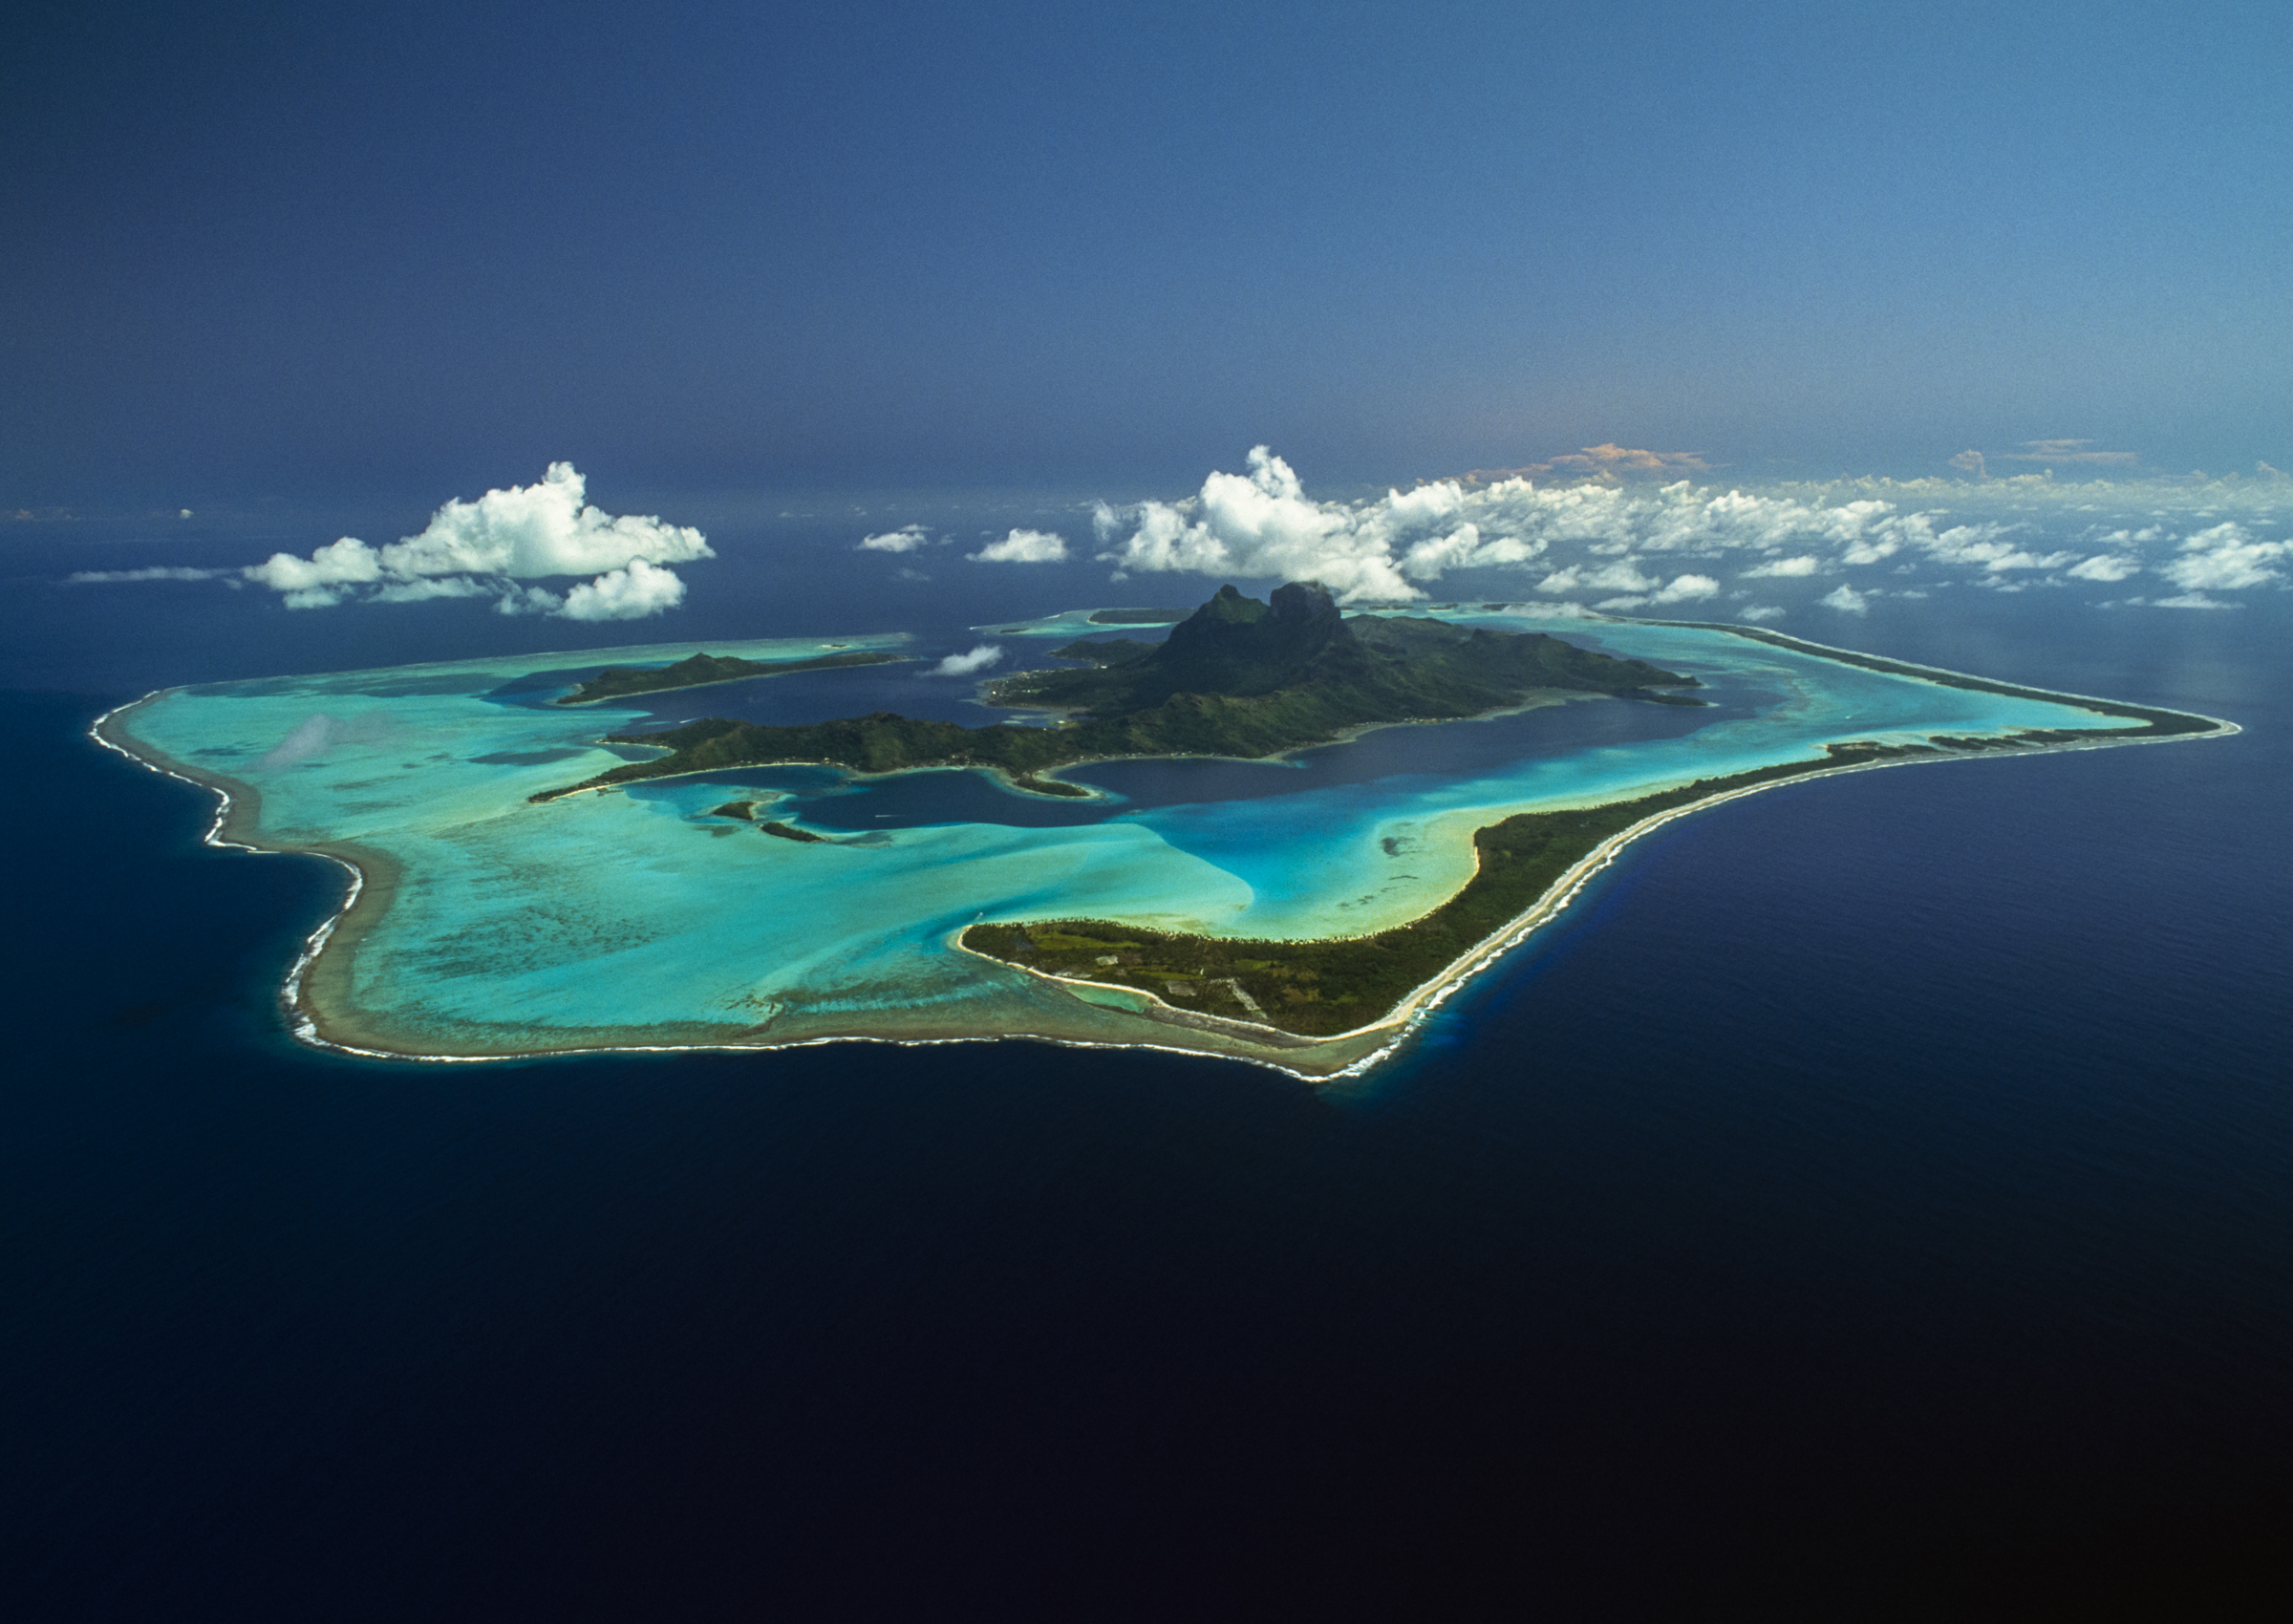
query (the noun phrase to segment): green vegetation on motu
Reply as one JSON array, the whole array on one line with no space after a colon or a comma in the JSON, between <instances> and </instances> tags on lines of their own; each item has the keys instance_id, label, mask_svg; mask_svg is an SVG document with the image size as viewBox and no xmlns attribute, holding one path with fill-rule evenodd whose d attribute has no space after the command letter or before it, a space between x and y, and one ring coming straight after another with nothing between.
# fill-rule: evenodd
<instances>
[{"instance_id":1,"label":"green vegetation on motu","mask_svg":"<svg viewBox=\"0 0 2293 1624\"><path fill-rule=\"evenodd\" d=\"M990 957L1050 974L1138 988L1183 1008L1272 1026L1300 1036L1326 1036L1370 1025L1387 1015L1406 996L1532 907L1564 873L1604 841L1647 817L1740 787L1925 748L1860 743L1835 746L1825 759L1778 765L1596 807L1515 815L1475 832L1476 872L1455 896L1417 920L1367 937L1310 940L1229 939L1160 931L1092 919L970 926L959 938L962 946Z\"/></svg>"},{"instance_id":2,"label":"green vegetation on motu","mask_svg":"<svg viewBox=\"0 0 2293 1624\"><path fill-rule=\"evenodd\" d=\"M1515 815L1475 832L1476 873L1455 896L1417 920L1373 935L1341 940L1244 940L1165 932L1093 919L975 925L961 933L961 945L984 955L1050 974L1138 988L1181 1007L1311 1036L1326 1036L1375 1024L1411 994L1531 908L1557 880L1603 842L1648 817L1732 791L1833 768L1918 756L2021 749L2189 730L2145 726L2088 731L2026 729L2004 737L1936 737L1921 744L1855 740L1830 743L1823 759L1782 763L1594 807Z\"/></svg>"},{"instance_id":3,"label":"green vegetation on motu","mask_svg":"<svg viewBox=\"0 0 2293 1624\"><path fill-rule=\"evenodd\" d=\"M756 814L757 800L735 800L711 809L706 815L756 823L763 833L793 842L807 844L835 844L825 837L778 821L758 822Z\"/></svg>"},{"instance_id":4,"label":"green vegetation on motu","mask_svg":"<svg viewBox=\"0 0 2293 1624\"><path fill-rule=\"evenodd\" d=\"M1516 705L1536 694L1571 690L1682 705L1700 701L1656 689L1698 687L1695 679L1637 660L1618 659L1545 635L1464 629L1424 618L1365 618L1350 624L1319 586L1292 583L1262 604L1226 587L1156 646L1125 639L1070 644L1058 654L1090 666L1019 673L988 688L991 702L1072 712L1059 727L963 726L883 712L804 726L774 726L712 717L654 733L611 735L607 742L659 746L668 754L532 797L534 801L651 778L781 762L823 762L870 774L930 766L994 766L1040 794L1039 774L1065 763L1125 756L1211 755L1255 759L1334 739L1348 728L1394 722L1463 718Z\"/></svg>"},{"instance_id":5,"label":"green vegetation on motu","mask_svg":"<svg viewBox=\"0 0 2293 1624\"><path fill-rule=\"evenodd\" d=\"M759 825L765 834L788 841L804 844L834 844L825 837L798 828L780 821L768 821Z\"/></svg>"},{"instance_id":6,"label":"green vegetation on motu","mask_svg":"<svg viewBox=\"0 0 2293 1624\"><path fill-rule=\"evenodd\" d=\"M761 662L700 652L662 668L608 667L555 703L565 706L586 705L634 695L748 678L891 662L910 657L870 651L836 653L785 662Z\"/></svg>"},{"instance_id":7,"label":"green vegetation on motu","mask_svg":"<svg viewBox=\"0 0 2293 1624\"><path fill-rule=\"evenodd\" d=\"M1174 625L1189 618L1189 609L1110 609L1094 611L1089 617L1091 623L1108 625Z\"/></svg>"}]
</instances>

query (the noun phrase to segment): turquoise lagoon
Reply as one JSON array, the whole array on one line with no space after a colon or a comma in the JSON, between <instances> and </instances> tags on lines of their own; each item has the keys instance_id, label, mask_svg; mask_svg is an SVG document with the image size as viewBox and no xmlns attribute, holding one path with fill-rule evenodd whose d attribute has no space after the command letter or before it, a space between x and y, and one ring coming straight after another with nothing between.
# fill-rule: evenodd
<instances>
[{"instance_id":1,"label":"turquoise lagoon","mask_svg":"<svg viewBox=\"0 0 2293 1624\"><path fill-rule=\"evenodd\" d=\"M1474 611L1444 618L1563 635L1698 675L1714 705L1697 712L1593 697L1506 718L1387 730L1277 763L1107 763L1064 774L1100 791L1091 801L1050 801L952 768L865 780L822 768L752 769L531 804L530 795L589 777L631 753L597 743L643 708L549 706L562 685L607 663L665 663L696 652L691 644L467 661L166 690L109 718L102 734L129 753L227 796L217 837L262 849L330 854L364 876L358 898L290 991L305 1036L359 1050L430 1058L479 1058L604 1047L785 1044L854 1037L920 1041L1013 1036L1223 1053L1322 1076L1388 1048L1394 1029L1310 1043L1183 1017L1126 992L1071 989L962 951L949 938L973 922L1086 915L1174 930L1273 938L1367 933L1416 917L1470 877L1472 829L1516 811L1605 801L1823 753L1828 742L2124 725L2067 697L2056 703L1878 673L1709 629ZM708 645L711 652L783 662L841 649L901 649L897 635ZM735 796L830 838L801 844L708 813ZM1088 623L1086 610L991 630L1028 639L1125 630ZM676 695L696 715L720 688ZM833 681L815 691L833 716Z\"/></svg>"}]
</instances>

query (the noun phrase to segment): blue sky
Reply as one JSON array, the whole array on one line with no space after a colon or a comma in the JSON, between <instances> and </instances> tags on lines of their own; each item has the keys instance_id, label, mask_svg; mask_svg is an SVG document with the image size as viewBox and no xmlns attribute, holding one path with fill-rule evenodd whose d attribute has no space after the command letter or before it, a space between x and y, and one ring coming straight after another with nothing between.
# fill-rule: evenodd
<instances>
[{"instance_id":1,"label":"blue sky","mask_svg":"<svg viewBox=\"0 0 2293 1624\"><path fill-rule=\"evenodd\" d=\"M1027 485L1185 490L1264 441L1324 488L1533 462L1598 442L1696 452L1747 477L1941 473L1957 452L2082 438L2158 472L2293 464L2293 99L2282 94L2293 15L2282 4L1922 5L1291 6L17 6L0 28L0 507L405 493L430 501L531 478L558 458L620 489Z\"/></svg>"}]
</instances>

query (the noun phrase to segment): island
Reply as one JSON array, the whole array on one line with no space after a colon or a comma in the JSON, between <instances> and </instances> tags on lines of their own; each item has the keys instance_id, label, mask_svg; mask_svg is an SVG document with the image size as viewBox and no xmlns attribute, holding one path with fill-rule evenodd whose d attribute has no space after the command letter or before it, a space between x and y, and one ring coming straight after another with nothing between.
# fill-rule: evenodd
<instances>
[{"instance_id":1,"label":"island","mask_svg":"<svg viewBox=\"0 0 2293 1624\"><path fill-rule=\"evenodd\" d=\"M835 653L784 662L762 662L701 652L658 668L608 667L554 702L561 706L591 705L645 694L767 676L889 663L912 657L873 651Z\"/></svg>"},{"instance_id":2,"label":"island","mask_svg":"<svg viewBox=\"0 0 2293 1624\"><path fill-rule=\"evenodd\" d=\"M1073 641L1055 654L1082 665L1024 672L987 686L990 703L1057 712L1061 723L1049 729L996 723L975 728L881 712L803 726L776 726L712 716L662 731L610 733L606 743L664 749L658 759L625 763L580 781L538 793L535 801L656 778L782 762L819 762L874 774L944 766L988 766L1037 793L1075 794L1039 775L1060 766L1122 757L1208 755L1257 759L1333 740L1365 726L1472 716L1558 694L1595 694L1673 704L1698 703L1674 690L1696 688L1697 679L1633 659L1618 659L1542 633L1468 630L1427 617L1345 619L1325 588L1293 582L1260 602L1227 585L1156 644L1122 639Z\"/></svg>"},{"instance_id":3,"label":"island","mask_svg":"<svg viewBox=\"0 0 2293 1624\"><path fill-rule=\"evenodd\" d=\"M303 1039L358 1055L464 1059L616 1049L770 1048L849 1038L919 1043L1018 1037L1082 1046L1150 1046L1236 1058L1318 1081L1354 1074L1395 1053L1431 1007L1555 916L1648 831L1726 801L1840 774L2226 737L2235 726L2210 717L1936 670L1739 625L1611 618L1560 620L1521 603L1340 607L1309 582L1255 599L1230 586L1174 622L1078 610L1003 627L1041 652L963 697L922 684L938 716L856 707L836 719L776 729L720 717L654 730L635 718L647 694L815 671L820 710L832 716L843 668L884 659L910 632L600 652L617 694L568 654L541 653L161 690L96 720L97 740L218 797L211 844L330 858L346 875L342 899L288 972L283 1008ZM976 703L1003 713L976 726L945 718Z\"/></svg>"}]
</instances>

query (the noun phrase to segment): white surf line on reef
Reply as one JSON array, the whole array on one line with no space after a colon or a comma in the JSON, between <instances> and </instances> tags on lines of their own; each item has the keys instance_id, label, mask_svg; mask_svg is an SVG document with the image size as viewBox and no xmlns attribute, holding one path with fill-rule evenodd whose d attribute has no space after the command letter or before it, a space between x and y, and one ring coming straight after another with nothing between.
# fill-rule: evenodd
<instances>
[{"instance_id":1,"label":"white surf line on reef","mask_svg":"<svg viewBox=\"0 0 2293 1624\"><path fill-rule=\"evenodd\" d=\"M335 908L306 939L279 992L295 1036L304 1041L340 1049L320 1037L313 1018L302 1004L301 992L306 975L337 927L358 900L367 884L364 872L355 863L330 852L280 847L268 847L227 838L223 832L235 803L227 788L219 783L204 782L123 747L106 736L105 726L119 715L175 691L161 688L105 713L89 725L88 735L96 743L164 777L214 794L218 799L217 808L202 842L204 845L256 854L315 857L335 863L350 875L345 894Z\"/></svg>"},{"instance_id":2,"label":"white surf line on reef","mask_svg":"<svg viewBox=\"0 0 2293 1624\"><path fill-rule=\"evenodd\" d=\"M222 838L222 832L234 801L225 787L187 776L115 742L103 731L114 718L176 691L165 687L107 711L91 722L86 735L95 742L150 771L217 796L220 801L202 844L216 847L262 853L267 849Z\"/></svg>"},{"instance_id":3,"label":"white surf line on reef","mask_svg":"<svg viewBox=\"0 0 2293 1624\"><path fill-rule=\"evenodd\" d=\"M92 722L87 734L96 743L162 776L218 796L218 808L202 844L258 854L320 857L335 863L352 877L341 904L308 938L280 991L294 1036L312 1047L365 1058L457 1064L627 1053L763 1053L856 1041L909 1047L1015 1040L1090 1050L1141 1050L1256 1064L1313 1085L1363 1075L1393 1056L1425 1017L1462 986L1563 912L1594 877L1641 836L1694 812L1768 790L1845 773L1959 760L1997 759L1993 752L1941 752L1835 765L1720 793L1656 814L1606 839L1556 880L1535 903L1410 994L1384 1017L1345 1033L1317 1037L1286 1033L1311 1046L1339 1043L1393 1027L1393 1037L1358 1060L1331 1071L1306 1072L1265 1056L1127 1039L1100 1041L1028 1032L998 1032L929 1038L899 1038L849 1033L761 1043L572 1045L495 1055L450 1055L373 1049L324 1036L300 995L309 970L365 888L366 876L356 864L333 853L258 845L224 837L223 830L234 803L227 789L175 770L113 741L103 731L114 718L176 690L161 689L106 712ZM972 956L1048 981L1113 988L1245 1041L1256 1042L1255 1032L1280 1029L1180 1009L1144 989L1061 977L974 952ZM2021 746L2004 754L2015 757L2228 737L2244 730L2227 719L2183 711L2214 725L2209 732ZM947 941L963 952L959 939L960 928ZM1967 673L1922 668L1956 677Z\"/></svg>"},{"instance_id":4,"label":"white surf line on reef","mask_svg":"<svg viewBox=\"0 0 2293 1624\"><path fill-rule=\"evenodd\" d=\"M2089 740L2020 747L2008 752L1939 752L1841 764L1725 791L1651 816L1602 841L1557 879L1534 904L1408 995L1386 1017L1320 1041L1338 1041L1364 1036L1393 1024L1400 1028L1390 1043L1323 1079L1361 1075L1390 1056L1425 1017L1480 972L1560 915L1599 872L1610 866L1630 844L1676 820L1717 805L1767 791L1843 774L1945 762L2032 757L2053 753L2232 737L2243 730L2226 719L2199 716L2215 725L2215 731Z\"/></svg>"},{"instance_id":5,"label":"white surf line on reef","mask_svg":"<svg viewBox=\"0 0 2293 1624\"><path fill-rule=\"evenodd\" d=\"M2129 716L2127 708L2192 716L2214 723L2215 733L2175 736L2190 737L2228 737L2244 731L2227 720L2166 705L2138 705L2133 701L2086 694L1991 678L1867 651L1825 644L1772 629L1725 623L1609 617L1619 624L1723 631L1754 643L1813 652L1820 656L1846 656L1839 662L1882 675L1911 673L1916 679L1955 678L1936 685L1958 688L1972 682L1974 690L2006 697L2037 696L2045 700L2073 700L2123 718ZM2154 738L2111 740L2114 743L2161 742ZM2025 747L2026 753L2035 753L2037 747Z\"/></svg>"},{"instance_id":6,"label":"white surf line on reef","mask_svg":"<svg viewBox=\"0 0 2293 1624\"><path fill-rule=\"evenodd\" d=\"M902 1038L865 1034L836 1034L771 1042L680 1044L576 1044L499 1054L461 1055L382 1049L344 1042L324 1035L300 996L309 970L365 889L366 876L355 863L332 853L284 847L269 847L227 838L223 832L235 802L225 786L192 777L116 742L104 730L115 718L177 690L165 687L108 710L91 723L86 734L96 744L161 776L217 797L217 808L201 844L251 854L316 857L338 864L352 878L336 909L308 936L281 988L280 1002L293 1036L312 1048L362 1058L431 1064L482 1064L615 1054L756 1054L852 1042L881 1043L896 1047L932 1047L973 1042L1033 1041L1069 1049L1144 1051L1266 1064L1249 1056L1130 1040L1097 1041L1029 1032L997 1032L927 1038ZM1275 1066L1286 1074L1312 1082L1318 1078Z\"/></svg>"}]
</instances>

